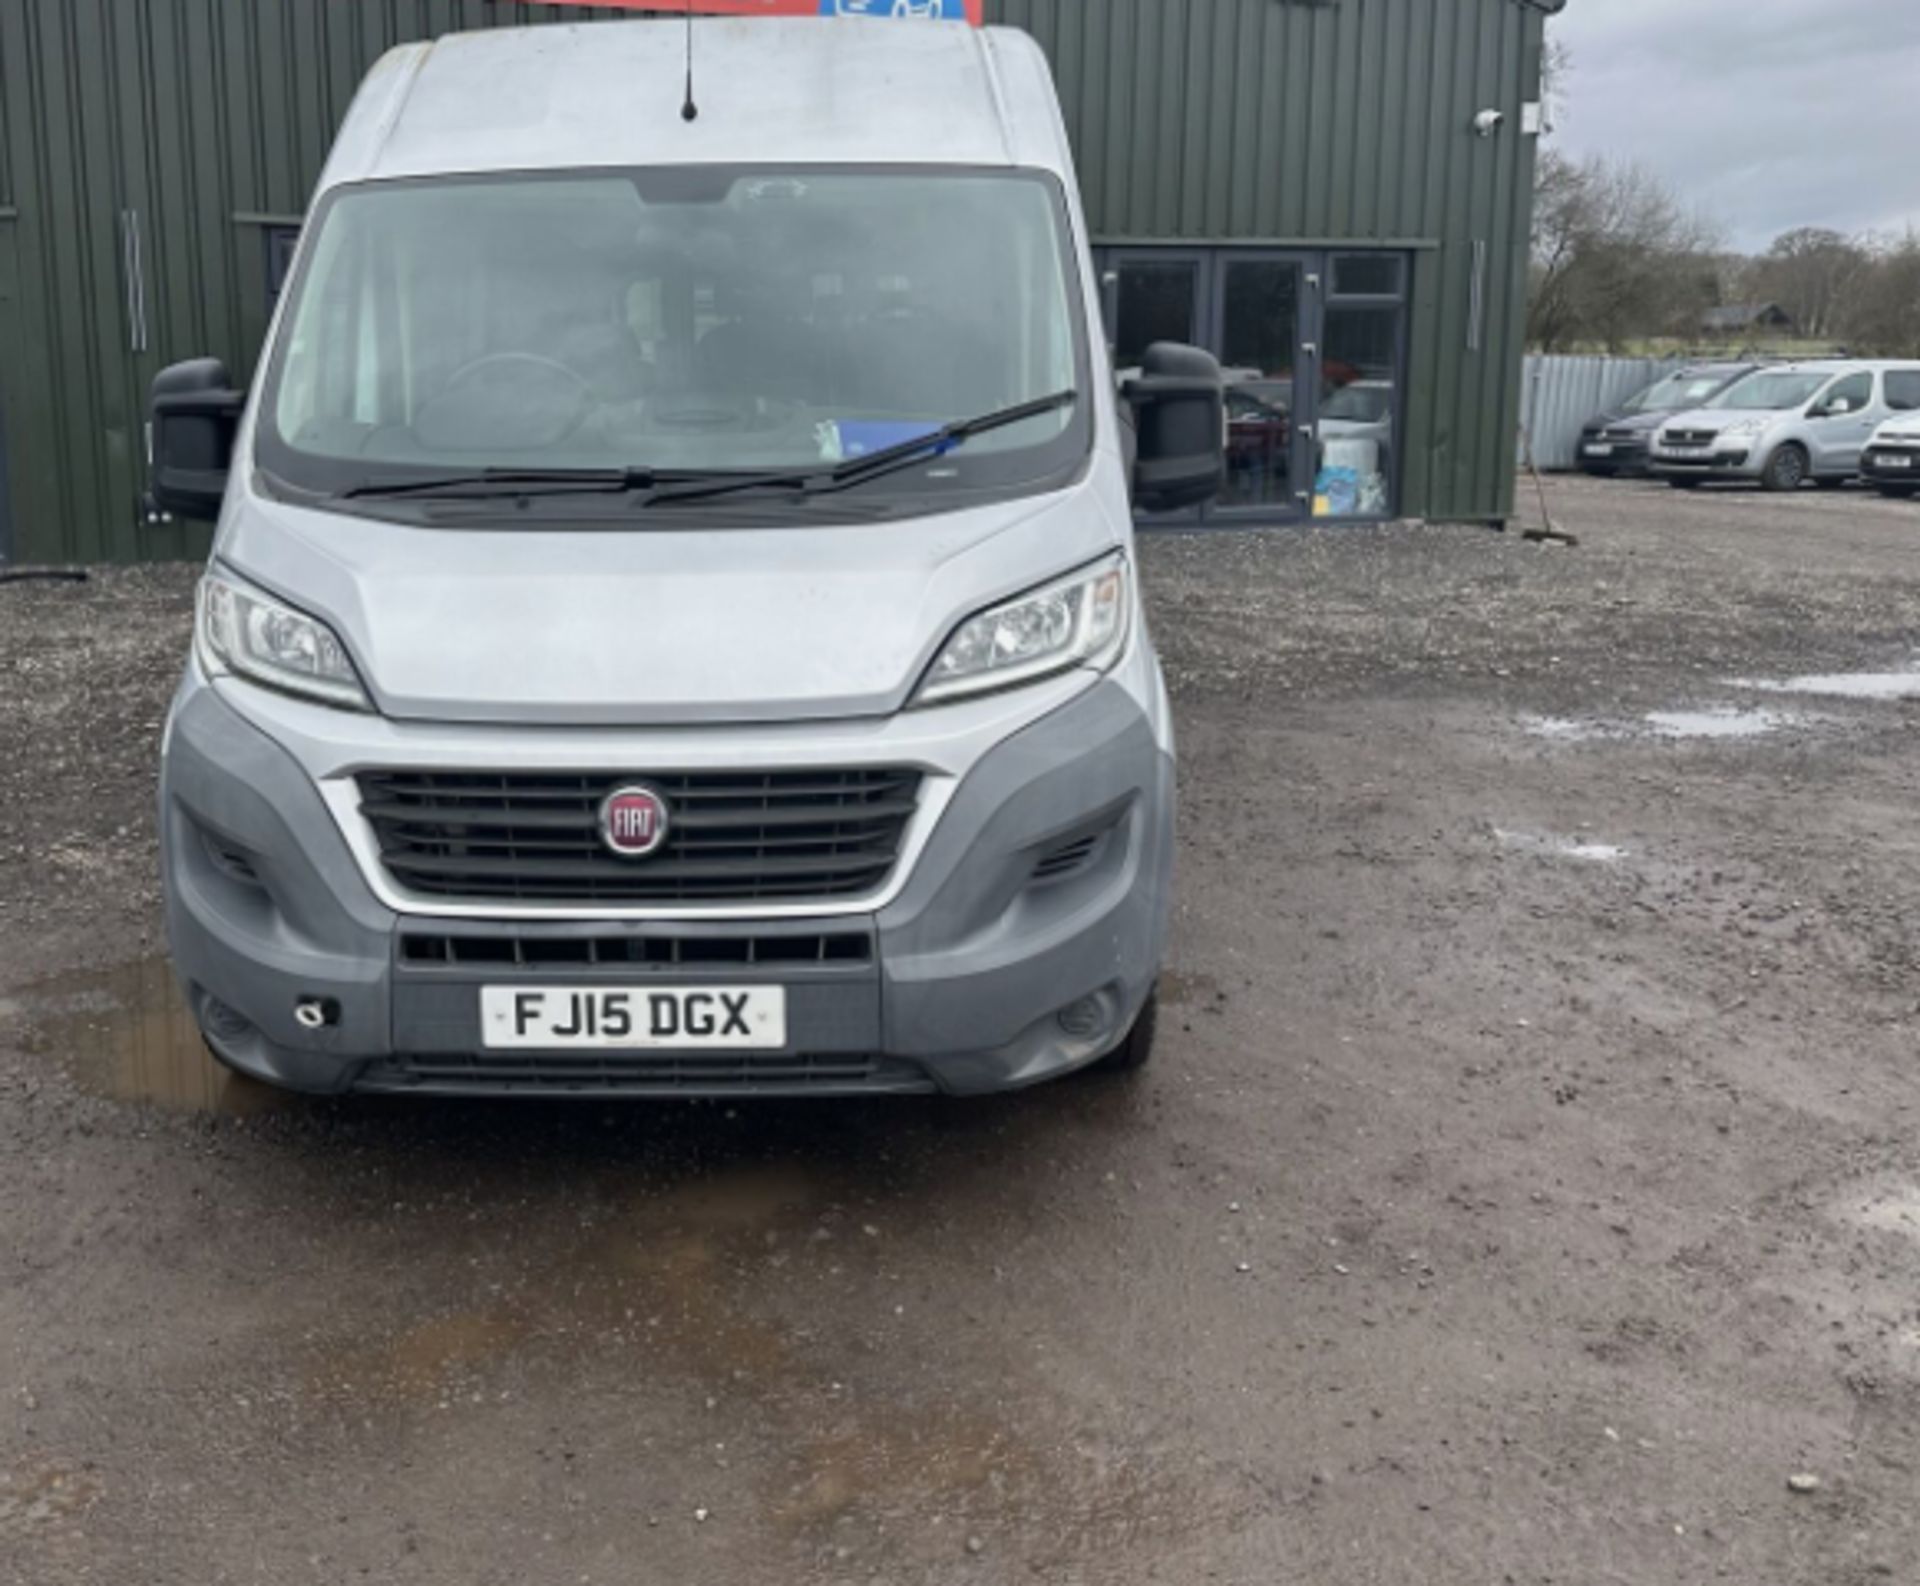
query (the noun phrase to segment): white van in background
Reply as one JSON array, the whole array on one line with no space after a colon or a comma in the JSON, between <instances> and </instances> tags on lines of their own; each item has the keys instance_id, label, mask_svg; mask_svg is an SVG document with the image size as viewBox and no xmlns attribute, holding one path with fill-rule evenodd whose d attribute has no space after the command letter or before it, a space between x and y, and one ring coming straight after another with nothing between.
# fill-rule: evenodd
<instances>
[{"instance_id":1,"label":"white van in background","mask_svg":"<svg viewBox=\"0 0 1920 1586\"><path fill-rule=\"evenodd\" d=\"M1920 369L1890 371L1885 378L1887 403L1894 413L1873 434L1862 456L1861 475L1864 482L1888 496L1907 497L1920 492Z\"/></svg>"},{"instance_id":2,"label":"white van in background","mask_svg":"<svg viewBox=\"0 0 1920 1586\"><path fill-rule=\"evenodd\" d=\"M1708 482L1754 482L1771 491L1792 491L1809 482L1835 488L1859 475L1862 455L1875 429L1891 415L1887 384L1888 376L1920 374L1920 363L1853 360L1824 360L1768 366L1744 377L1701 408L1667 418L1656 433L1651 456L1652 472L1677 488L1693 488Z\"/></svg>"}]
</instances>

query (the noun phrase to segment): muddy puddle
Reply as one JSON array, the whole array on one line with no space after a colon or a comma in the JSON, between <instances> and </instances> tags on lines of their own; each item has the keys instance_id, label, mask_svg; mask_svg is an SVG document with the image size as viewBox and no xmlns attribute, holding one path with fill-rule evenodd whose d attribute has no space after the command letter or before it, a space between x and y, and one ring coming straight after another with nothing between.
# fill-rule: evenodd
<instances>
[{"instance_id":1,"label":"muddy puddle","mask_svg":"<svg viewBox=\"0 0 1920 1586\"><path fill-rule=\"evenodd\" d=\"M23 1030L26 1049L57 1064L87 1091L116 1100L151 1105L165 1110L245 1117L286 1103L283 1094L226 1070L209 1055L166 960L155 958L102 971L78 972L43 980L0 1002L0 1021Z\"/></svg>"}]
</instances>

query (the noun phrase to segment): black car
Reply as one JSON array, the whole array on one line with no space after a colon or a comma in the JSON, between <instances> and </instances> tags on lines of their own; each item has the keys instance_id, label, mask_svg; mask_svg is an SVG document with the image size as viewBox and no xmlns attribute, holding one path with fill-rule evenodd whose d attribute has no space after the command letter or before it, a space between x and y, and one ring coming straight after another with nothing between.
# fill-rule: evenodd
<instances>
[{"instance_id":1,"label":"black car","mask_svg":"<svg viewBox=\"0 0 1920 1586\"><path fill-rule=\"evenodd\" d=\"M1580 435L1578 464L1585 473L1604 477L1647 474L1652 437L1665 416L1699 407L1760 366L1751 362L1701 363L1684 367L1588 422Z\"/></svg>"}]
</instances>

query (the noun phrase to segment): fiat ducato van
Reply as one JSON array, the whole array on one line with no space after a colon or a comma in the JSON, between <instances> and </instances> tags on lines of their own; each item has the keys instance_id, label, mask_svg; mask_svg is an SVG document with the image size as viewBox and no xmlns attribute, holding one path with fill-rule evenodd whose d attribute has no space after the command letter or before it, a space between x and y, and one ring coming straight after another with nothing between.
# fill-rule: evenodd
<instances>
[{"instance_id":1,"label":"fiat ducato van","mask_svg":"<svg viewBox=\"0 0 1920 1586\"><path fill-rule=\"evenodd\" d=\"M321 177L256 375L243 393L213 358L173 365L156 380L150 417L153 510L216 522L190 657L166 727L160 805L167 925L177 974L213 1054L244 1074L298 1091L489 1095L827 1095L1004 1091L1092 1066L1137 1067L1149 1052L1173 861L1174 731L1140 596L1132 515L1200 504L1220 488L1224 422L1218 365L1196 349L1159 345L1124 394L1115 392L1066 136L1044 56L1018 31L759 18L699 23L690 85L682 25L644 20L454 36L382 58L356 97Z\"/></svg>"}]
</instances>

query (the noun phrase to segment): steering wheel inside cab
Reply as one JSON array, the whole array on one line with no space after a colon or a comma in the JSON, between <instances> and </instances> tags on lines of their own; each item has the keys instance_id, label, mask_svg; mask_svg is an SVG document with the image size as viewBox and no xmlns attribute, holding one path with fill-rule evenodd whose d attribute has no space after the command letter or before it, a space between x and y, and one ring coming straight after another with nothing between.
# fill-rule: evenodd
<instances>
[{"instance_id":1,"label":"steering wheel inside cab","mask_svg":"<svg viewBox=\"0 0 1920 1586\"><path fill-rule=\"evenodd\" d=\"M416 441L435 451L540 450L562 442L579 426L593 406L592 388L584 375L551 357L521 350L483 354L456 368L440 391L423 403L412 426Z\"/></svg>"}]
</instances>

